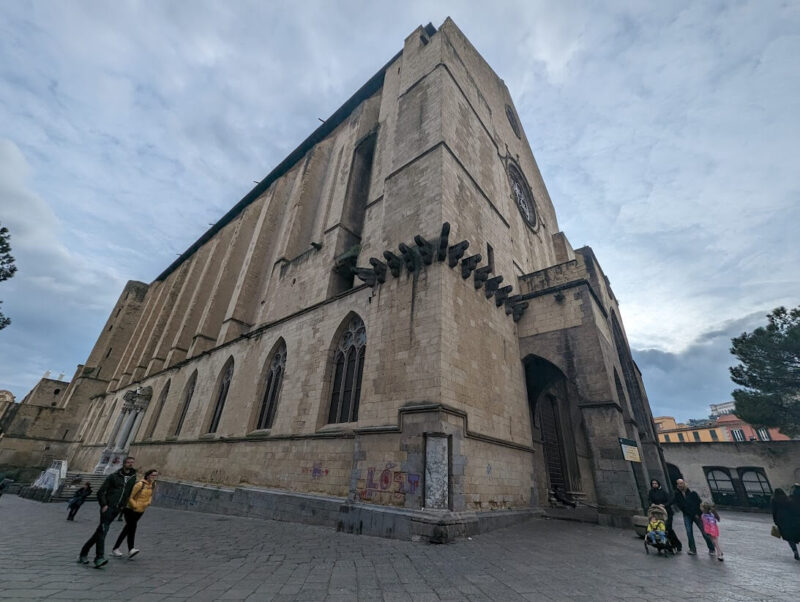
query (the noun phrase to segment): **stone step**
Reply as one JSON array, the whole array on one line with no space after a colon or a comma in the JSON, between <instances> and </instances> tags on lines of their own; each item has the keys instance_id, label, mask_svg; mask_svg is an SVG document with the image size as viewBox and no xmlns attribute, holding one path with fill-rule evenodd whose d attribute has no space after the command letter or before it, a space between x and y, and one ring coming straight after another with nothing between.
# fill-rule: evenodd
<instances>
[{"instance_id":1,"label":"stone step","mask_svg":"<svg viewBox=\"0 0 800 602\"><path fill-rule=\"evenodd\" d=\"M86 500L97 500L96 494L106 477L106 475L101 475L85 473L68 472L63 485L59 491L49 499L52 502L64 502L69 501L77 490L81 488L88 480L92 487L92 492Z\"/></svg>"}]
</instances>

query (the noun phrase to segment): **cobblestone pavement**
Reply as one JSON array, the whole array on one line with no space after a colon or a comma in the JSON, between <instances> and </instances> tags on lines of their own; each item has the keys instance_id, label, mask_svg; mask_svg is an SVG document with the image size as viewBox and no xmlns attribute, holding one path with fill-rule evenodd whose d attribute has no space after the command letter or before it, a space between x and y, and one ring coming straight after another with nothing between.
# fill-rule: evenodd
<instances>
[{"instance_id":1,"label":"cobblestone pavement","mask_svg":"<svg viewBox=\"0 0 800 602\"><path fill-rule=\"evenodd\" d=\"M99 570L76 564L79 548L95 529L98 512L95 503L87 503L73 522L67 522L64 504L43 504L7 494L0 499L0 599L127 600L340 600L401 601L476 600L796 600L800 597L800 562L794 560L786 543L769 536L771 520L767 515L723 513L720 532L726 559L720 563L702 549L696 557L683 554L669 558L645 554L642 542L629 531L565 521L539 519L444 546L349 535L318 527L150 507L138 525L137 544L143 552L135 559L111 559L108 566ZM123 523L114 522L107 540L108 552Z\"/></svg>"}]
</instances>

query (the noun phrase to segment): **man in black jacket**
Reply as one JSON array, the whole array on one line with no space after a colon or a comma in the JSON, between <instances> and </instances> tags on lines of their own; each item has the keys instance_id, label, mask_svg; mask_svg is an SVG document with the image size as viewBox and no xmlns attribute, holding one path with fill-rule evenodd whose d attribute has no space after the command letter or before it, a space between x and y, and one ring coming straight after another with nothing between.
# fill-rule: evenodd
<instances>
[{"instance_id":1,"label":"man in black jacket","mask_svg":"<svg viewBox=\"0 0 800 602\"><path fill-rule=\"evenodd\" d=\"M676 480L676 489L673 500L673 504L679 508L683 514L684 523L687 534L689 548L688 555L696 555L696 547L693 532L693 526L696 525L699 529L708 547L709 554L715 554L715 548L710 538L704 531L700 510L701 500L699 496L696 492L690 490L683 479Z\"/></svg>"},{"instance_id":2,"label":"man in black jacket","mask_svg":"<svg viewBox=\"0 0 800 602\"><path fill-rule=\"evenodd\" d=\"M111 523L126 505L136 480L136 474L133 457L126 457L122 468L108 476L98 491L97 498L100 508L100 522L95 532L82 547L78 561L83 564L89 564L88 554L92 546L96 545L96 551L94 564L95 568L100 568L108 562L104 554L105 539Z\"/></svg>"}]
</instances>

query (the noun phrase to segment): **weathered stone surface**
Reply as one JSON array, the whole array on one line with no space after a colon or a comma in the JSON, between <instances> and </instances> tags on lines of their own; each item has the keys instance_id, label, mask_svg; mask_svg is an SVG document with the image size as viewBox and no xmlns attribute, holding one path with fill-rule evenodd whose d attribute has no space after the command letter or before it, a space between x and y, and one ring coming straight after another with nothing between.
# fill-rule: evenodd
<instances>
[{"instance_id":1,"label":"weathered stone surface","mask_svg":"<svg viewBox=\"0 0 800 602\"><path fill-rule=\"evenodd\" d=\"M127 452L144 468L157 467L166 478L219 486L237 493L197 497L211 506L229 504L262 515L291 517L328 507L278 508L248 492L254 487L348 500L377 531L406 528L364 508L374 505L395 513L447 508L456 513L549 507L566 498L598 506L601 520L621 523L642 509L637 482L664 475L641 379L631 359L615 296L590 248L574 250L559 229L554 208L523 130L516 133L508 118L516 113L507 87L449 18L439 30L420 27L407 37L402 52L151 284L128 283L89 357L51 407L33 400L4 409L0 469L50 463L54 456L69 460L71 470L108 469ZM524 178L533 198L527 219L521 215L508 170ZM633 467L622 459L618 437L636 440L646 463ZM152 400L137 417L124 402L133 390L152 387ZM278 349L285 350L285 366L278 379L270 367ZM431 434L442 435L450 446L447 457ZM461 529L454 523L441 528L445 539ZM355 320L364 325L357 335L349 327ZM350 519L347 529L365 531Z\"/></svg>"}]
</instances>

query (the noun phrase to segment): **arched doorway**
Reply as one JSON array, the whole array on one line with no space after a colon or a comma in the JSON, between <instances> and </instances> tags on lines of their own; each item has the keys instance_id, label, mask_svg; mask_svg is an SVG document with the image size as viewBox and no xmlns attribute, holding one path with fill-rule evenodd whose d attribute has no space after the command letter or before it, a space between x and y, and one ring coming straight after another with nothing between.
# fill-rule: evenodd
<instances>
[{"instance_id":1,"label":"arched doorway","mask_svg":"<svg viewBox=\"0 0 800 602\"><path fill-rule=\"evenodd\" d=\"M666 463L668 473L669 483L674 490L675 484L678 479L682 479L683 477L682 473L679 468L675 465L671 463Z\"/></svg>"},{"instance_id":2,"label":"arched doorway","mask_svg":"<svg viewBox=\"0 0 800 602\"><path fill-rule=\"evenodd\" d=\"M527 356L523 361L525 370L526 382L534 442L541 443L542 457L539 466L543 467L545 472L549 499L570 503L572 494L580 491L580 472L578 467L572 421L570 414L568 386L567 379L561 370L549 361L537 356Z\"/></svg>"}]
</instances>

